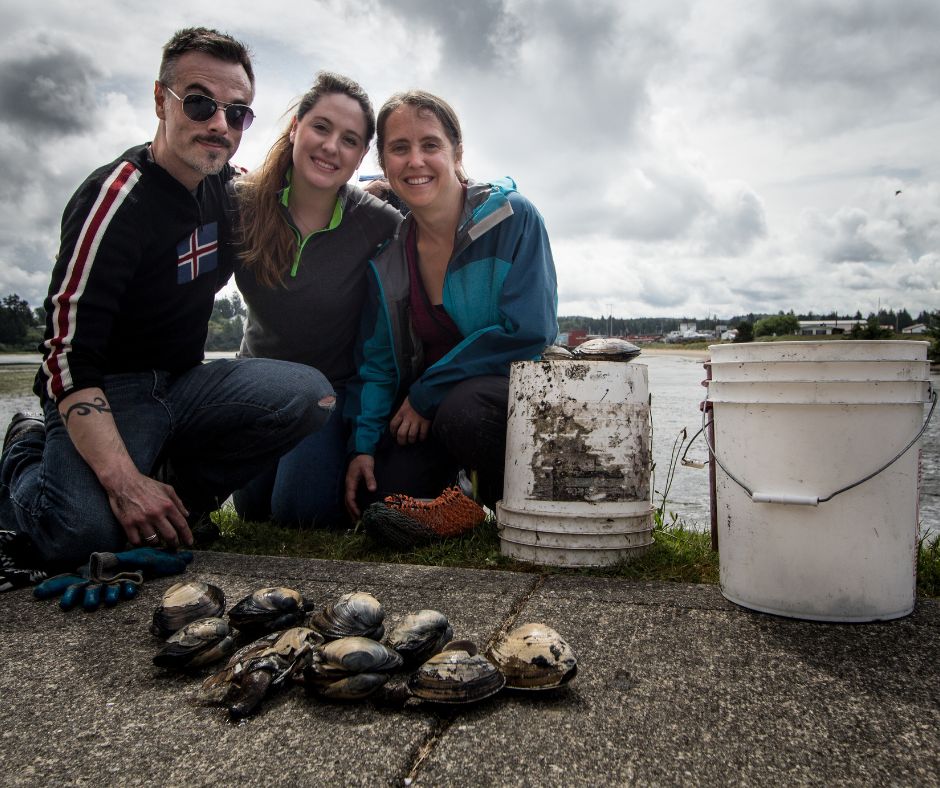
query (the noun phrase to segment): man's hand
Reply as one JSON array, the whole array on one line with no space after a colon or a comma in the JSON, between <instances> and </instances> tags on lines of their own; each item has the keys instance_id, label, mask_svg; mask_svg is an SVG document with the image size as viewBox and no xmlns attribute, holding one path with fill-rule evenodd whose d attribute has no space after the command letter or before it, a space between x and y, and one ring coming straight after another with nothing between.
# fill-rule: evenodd
<instances>
[{"instance_id":1,"label":"man's hand","mask_svg":"<svg viewBox=\"0 0 940 788\"><path fill-rule=\"evenodd\" d=\"M373 493L378 488L374 475L374 459L371 455L361 454L353 458L347 469L345 484L345 501L347 510L354 519L358 519L361 515L356 500L360 480L364 481L368 490Z\"/></svg>"},{"instance_id":2,"label":"man's hand","mask_svg":"<svg viewBox=\"0 0 940 788\"><path fill-rule=\"evenodd\" d=\"M111 480L106 489L112 510L125 532L131 544L152 547L161 542L169 548L175 548L181 545L192 546L193 538L186 519L188 512L172 487L145 476L135 470L121 481Z\"/></svg>"},{"instance_id":3,"label":"man's hand","mask_svg":"<svg viewBox=\"0 0 940 788\"><path fill-rule=\"evenodd\" d=\"M412 444L426 439L431 425L431 421L422 416L412 407L407 396L390 423L390 431L396 438L399 445Z\"/></svg>"},{"instance_id":4,"label":"man's hand","mask_svg":"<svg viewBox=\"0 0 940 788\"><path fill-rule=\"evenodd\" d=\"M169 548L192 544L193 538L186 520L188 513L173 488L146 476L137 468L129 454L115 423L109 403L102 388L89 388L73 392L57 404L74 446L93 471L107 494L112 511L132 544L152 547L162 542Z\"/></svg>"}]
</instances>

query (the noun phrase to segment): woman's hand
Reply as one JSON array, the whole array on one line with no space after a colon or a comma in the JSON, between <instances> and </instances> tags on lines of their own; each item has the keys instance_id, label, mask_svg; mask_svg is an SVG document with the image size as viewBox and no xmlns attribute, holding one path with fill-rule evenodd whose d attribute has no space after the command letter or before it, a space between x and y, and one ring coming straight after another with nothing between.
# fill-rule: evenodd
<instances>
[{"instance_id":1,"label":"woman's hand","mask_svg":"<svg viewBox=\"0 0 940 788\"><path fill-rule=\"evenodd\" d=\"M413 409L408 398L406 398L393 418L390 423L390 431L396 438L398 444L403 446L407 444L426 440L432 422L425 418Z\"/></svg>"},{"instance_id":2,"label":"woman's hand","mask_svg":"<svg viewBox=\"0 0 940 788\"><path fill-rule=\"evenodd\" d=\"M374 475L374 459L371 455L361 454L353 458L347 469L345 484L345 505L353 520L358 520L361 514L356 501L356 497L360 480L364 481L368 490L373 493L378 488Z\"/></svg>"}]
</instances>

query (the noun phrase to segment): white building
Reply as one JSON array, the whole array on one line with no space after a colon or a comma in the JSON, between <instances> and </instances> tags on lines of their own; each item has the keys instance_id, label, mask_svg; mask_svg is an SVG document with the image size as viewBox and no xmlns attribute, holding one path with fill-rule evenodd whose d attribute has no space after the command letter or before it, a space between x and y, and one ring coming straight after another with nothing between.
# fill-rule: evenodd
<instances>
[{"instance_id":1,"label":"white building","mask_svg":"<svg viewBox=\"0 0 940 788\"><path fill-rule=\"evenodd\" d=\"M855 320L844 319L840 320L803 320L799 321L800 331L800 335L810 336L821 335L828 335L849 333L855 325L866 325L868 321L862 320Z\"/></svg>"}]
</instances>

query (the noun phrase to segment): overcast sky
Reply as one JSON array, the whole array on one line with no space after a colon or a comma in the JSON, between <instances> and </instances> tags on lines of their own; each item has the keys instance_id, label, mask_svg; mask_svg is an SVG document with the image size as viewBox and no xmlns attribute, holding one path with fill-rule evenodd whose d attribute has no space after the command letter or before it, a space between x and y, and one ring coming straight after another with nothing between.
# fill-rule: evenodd
<instances>
[{"instance_id":1,"label":"overcast sky","mask_svg":"<svg viewBox=\"0 0 940 788\"><path fill-rule=\"evenodd\" d=\"M510 174L545 217L558 267L560 314L701 317L784 310L853 312L905 307L913 313L940 308L940 7L938 0L598 0L363 0L351 2L233 0L211 5L179 0L44 0L30 3L0 0L4 23L0 38L0 295L16 291L34 306L41 303L58 240L58 225L66 200L87 174L134 144L151 139L155 128L152 93L162 45L178 27L201 24L225 30L252 46L257 79L256 119L234 160L249 169L258 165L286 119L285 112L322 68L346 73L365 86L377 108L394 91L418 86L441 95L456 107L464 128L466 170L477 180ZM360 172L379 171L371 153Z\"/></svg>"}]
</instances>

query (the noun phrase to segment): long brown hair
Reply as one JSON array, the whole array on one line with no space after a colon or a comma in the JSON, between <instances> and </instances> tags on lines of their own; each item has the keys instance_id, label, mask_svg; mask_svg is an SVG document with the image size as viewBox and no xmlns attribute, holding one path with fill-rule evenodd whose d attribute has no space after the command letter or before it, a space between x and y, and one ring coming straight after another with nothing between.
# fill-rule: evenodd
<instances>
[{"instance_id":1,"label":"long brown hair","mask_svg":"<svg viewBox=\"0 0 940 788\"><path fill-rule=\"evenodd\" d=\"M319 72L313 85L297 104L291 121L269 150L264 162L258 169L239 179L236 186L240 216L239 239L241 247L239 257L245 268L253 272L260 283L268 287L274 287L282 281L285 273L290 270L296 249L296 237L281 215L278 193L283 186L286 174L292 163L293 145L290 139L290 133L295 119L299 122L316 104L322 97L332 94L343 94L357 101L362 109L366 126L365 146L368 146L375 132L375 114L368 96L361 86L350 78L330 72Z\"/></svg>"}]
</instances>

